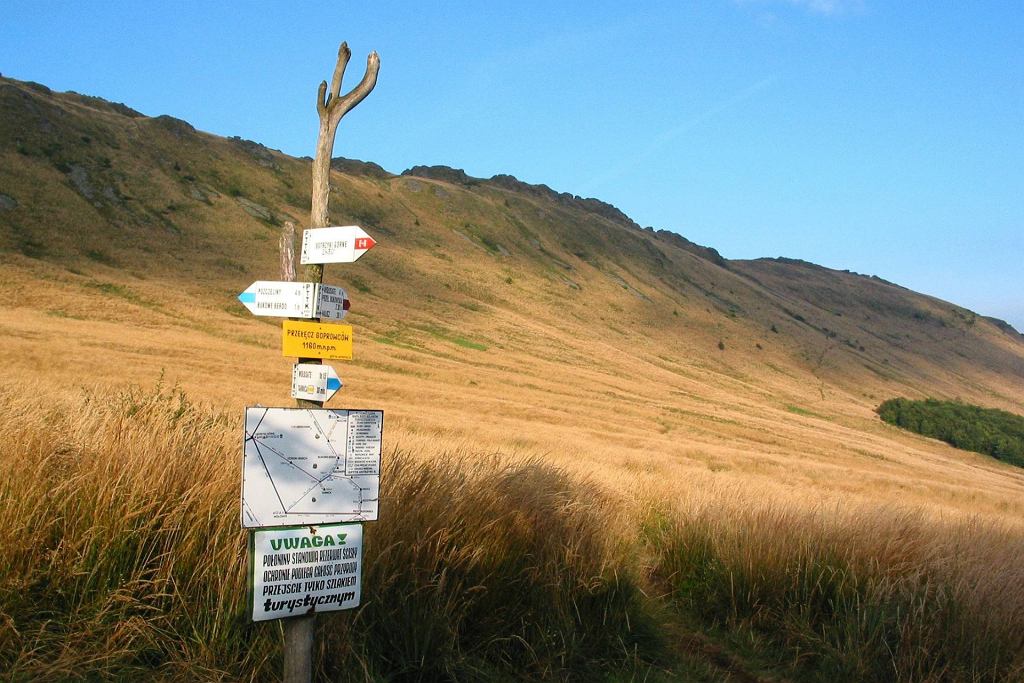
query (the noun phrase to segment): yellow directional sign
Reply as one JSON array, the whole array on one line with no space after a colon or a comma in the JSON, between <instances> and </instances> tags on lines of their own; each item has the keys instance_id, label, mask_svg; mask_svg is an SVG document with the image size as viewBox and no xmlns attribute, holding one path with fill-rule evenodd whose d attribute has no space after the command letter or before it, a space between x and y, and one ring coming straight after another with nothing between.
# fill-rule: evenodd
<instances>
[{"instance_id":1,"label":"yellow directional sign","mask_svg":"<svg viewBox=\"0 0 1024 683\"><path fill-rule=\"evenodd\" d=\"M326 324L288 320L283 323L282 348L284 356L303 358L337 359L352 360L352 326L336 324Z\"/></svg>"}]
</instances>

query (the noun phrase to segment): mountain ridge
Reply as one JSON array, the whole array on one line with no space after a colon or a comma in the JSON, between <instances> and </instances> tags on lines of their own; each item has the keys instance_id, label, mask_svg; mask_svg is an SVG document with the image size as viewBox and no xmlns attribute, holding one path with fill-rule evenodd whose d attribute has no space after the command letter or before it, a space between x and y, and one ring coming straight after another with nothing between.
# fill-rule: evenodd
<instances>
[{"instance_id":1,"label":"mountain ridge","mask_svg":"<svg viewBox=\"0 0 1024 683\"><path fill-rule=\"evenodd\" d=\"M612 339L617 350L635 349L641 340L694 357L723 373L760 372L767 362L843 392L885 398L881 389L987 398L1001 408L1021 408L1015 389L1024 378L1024 338L1007 324L883 280L787 258L731 260L676 233L642 227L609 203L523 182L502 173L482 180L445 166L415 166L396 175L373 163L335 157L331 214L336 221L358 223L390 245L351 269L356 291L426 327L456 324L487 330L487 316L528 306L556 334ZM267 279L276 271L276 231L286 219L302 225L308 210L308 169L305 162L251 141L210 135L173 116L146 117L125 105L5 79L0 80L0 154L0 192L6 198L0 212L0 249L18 258L20 273L45 263L92 277L113 267L121 277L148 274L184 284L197 276L221 283L251 274ZM74 236L55 228L54 216L79 226ZM377 330L377 339L391 339L387 330ZM144 289L143 280L122 286Z\"/></svg>"}]
</instances>

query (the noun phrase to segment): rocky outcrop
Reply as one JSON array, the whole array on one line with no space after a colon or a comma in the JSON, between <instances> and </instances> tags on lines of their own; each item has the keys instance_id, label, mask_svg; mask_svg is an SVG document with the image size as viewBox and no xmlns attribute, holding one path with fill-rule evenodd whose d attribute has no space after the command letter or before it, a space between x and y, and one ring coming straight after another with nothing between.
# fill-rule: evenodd
<instances>
[{"instance_id":1,"label":"rocky outcrop","mask_svg":"<svg viewBox=\"0 0 1024 683\"><path fill-rule=\"evenodd\" d=\"M655 233L659 239L674 245L710 261L724 268L729 268L728 261L714 248L704 246L694 243L677 233L667 230L656 230Z\"/></svg>"},{"instance_id":2,"label":"rocky outcrop","mask_svg":"<svg viewBox=\"0 0 1024 683\"><path fill-rule=\"evenodd\" d=\"M401 176L412 176L442 181L466 187L487 186L555 202L568 208L579 209L637 230L642 228L616 207L594 198L585 198L565 192L557 192L545 184L533 184L527 183L507 174L497 174L488 179L477 178L467 175L464 170L440 165L432 166L415 166L402 172Z\"/></svg>"},{"instance_id":3,"label":"rocky outcrop","mask_svg":"<svg viewBox=\"0 0 1024 683\"><path fill-rule=\"evenodd\" d=\"M364 176L380 179L387 179L395 176L376 163L342 157L336 157L331 160L331 169L350 175Z\"/></svg>"},{"instance_id":4,"label":"rocky outcrop","mask_svg":"<svg viewBox=\"0 0 1024 683\"><path fill-rule=\"evenodd\" d=\"M181 139L195 135L196 131L194 127L186 121L167 115L161 115L146 120L147 124L155 126L166 131L176 138Z\"/></svg>"},{"instance_id":5,"label":"rocky outcrop","mask_svg":"<svg viewBox=\"0 0 1024 683\"><path fill-rule=\"evenodd\" d=\"M425 165L418 165L402 172L401 176L413 176L443 181L448 183L466 186L472 186L479 185L482 181L481 179L472 177L466 174L464 170L440 165L427 166Z\"/></svg>"}]
</instances>

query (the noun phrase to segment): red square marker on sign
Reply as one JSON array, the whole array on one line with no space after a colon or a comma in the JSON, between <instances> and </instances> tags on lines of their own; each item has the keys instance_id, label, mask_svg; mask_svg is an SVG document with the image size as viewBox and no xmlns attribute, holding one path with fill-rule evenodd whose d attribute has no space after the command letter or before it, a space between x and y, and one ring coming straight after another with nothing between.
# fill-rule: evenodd
<instances>
[{"instance_id":1,"label":"red square marker on sign","mask_svg":"<svg viewBox=\"0 0 1024 683\"><path fill-rule=\"evenodd\" d=\"M357 238L355 241L355 250L367 250L371 248L375 245L375 241L372 238L367 237L363 238Z\"/></svg>"}]
</instances>

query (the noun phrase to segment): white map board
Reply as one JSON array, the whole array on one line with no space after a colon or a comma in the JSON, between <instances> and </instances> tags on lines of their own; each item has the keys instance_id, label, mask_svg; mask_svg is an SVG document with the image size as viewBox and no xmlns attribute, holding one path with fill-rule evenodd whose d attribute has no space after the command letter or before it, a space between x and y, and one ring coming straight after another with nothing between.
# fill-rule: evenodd
<instances>
[{"instance_id":1,"label":"white map board","mask_svg":"<svg viewBox=\"0 0 1024 683\"><path fill-rule=\"evenodd\" d=\"M243 528L253 528L292 525L315 525L334 522L372 521L377 519L383 418L383 410L314 409L246 407L243 452L241 516Z\"/></svg>"}]
</instances>

